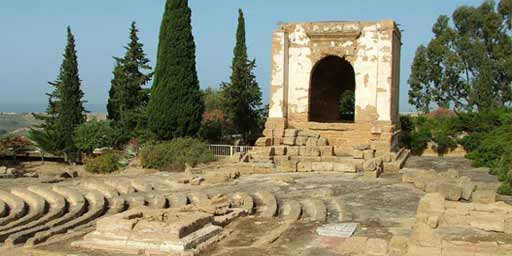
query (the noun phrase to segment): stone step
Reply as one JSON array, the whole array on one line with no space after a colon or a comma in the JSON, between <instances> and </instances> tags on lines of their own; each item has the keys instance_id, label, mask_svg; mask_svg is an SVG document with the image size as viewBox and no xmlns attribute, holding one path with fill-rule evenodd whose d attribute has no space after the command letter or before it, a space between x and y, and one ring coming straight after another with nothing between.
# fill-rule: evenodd
<instances>
[{"instance_id":1,"label":"stone step","mask_svg":"<svg viewBox=\"0 0 512 256\"><path fill-rule=\"evenodd\" d=\"M137 180L131 180L131 184L136 191L139 192L149 192L155 189L154 188L149 182L143 180L139 180L135 179Z\"/></svg>"},{"instance_id":2,"label":"stone step","mask_svg":"<svg viewBox=\"0 0 512 256\"><path fill-rule=\"evenodd\" d=\"M244 209L245 213L249 215L253 214L255 206L254 199L249 194L242 192L241 192L234 194L232 197L233 204L235 207L239 207L243 209Z\"/></svg>"},{"instance_id":3,"label":"stone step","mask_svg":"<svg viewBox=\"0 0 512 256\"><path fill-rule=\"evenodd\" d=\"M350 209L350 207L346 202L345 200L339 197L338 198L334 198L331 203L334 207L338 221L343 222L348 222L353 221L353 215Z\"/></svg>"},{"instance_id":4,"label":"stone step","mask_svg":"<svg viewBox=\"0 0 512 256\"><path fill-rule=\"evenodd\" d=\"M27 188L29 191L41 196L49 205L49 209L47 214L36 220L30 222L2 232L0 232L0 241L3 241L7 239L12 235L20 232L40 226L44 226L46 223L63 216L67 209L67 204L63 196L53 191L48 187L40 186L31 186ZM6 241L6 244L15 244L10 241ZM16 239L17 242L21 239Z\"/></svg>"},{"instance_id":5,"label":"stone step","mask_svg":"<svg viewBox=\"0 0 512 256\"><path fill-rule=\"evenodd\" d=\"M302 204L304 213L303 216L306 219L315 222L325 222L326 220L327 214L327 210L325 205L323 201L318 199L308 199L302 202Z\"/></svg>"},{"instance_id":6,"label":"stone step","mask_svg":"<svg viewBox=\"0 0 512 256\"><path fill-rule=\"evenodd\" d=\"M176 208L184 206L188 204L188 199L186 195L182 193L177 193L169 196L167 198L171 208Z\"/></svg>"},{"instance_id":7,"label":"stone step","mask_svg":"<svg viewBox=\"0 0 512 256\"><path fill-rule=\"evenodd\" d=\"M124 194L129 194L134 193L136 192L135 188L131 185L131 181L126 179L120 179L117 178L113 179L108 179L104 181L105 183L106 184L116 189L119 193Z\"/></svg>"},{"instance_id":8,"label":"stone step","mask_svg":"<svg viewBox=\"0 0 512 256\"><path fill-rule=\"evenodd\" d=\"M121 194L113 187L108 185L103 182L99 181L86 181L81 184L83 187L89 190L94 190L98 191L104 195L104 197L108 199L111 198L119 196Z\"/></svg>"},{"instance_id":9,"label":"stone step","mask_svg":"<svg viewBox=\"0 0 512 256\"><path fill-rule=\"evenodd\" d=\"M25 203L22 199L10 193L4 191L0 191L0 200L1 200L7 204L8 211L8 215L2 218L0 218L0 226L2 226L12 222L20 218L25 215L28 209L28 208Z\"/></svg>"},{"instance_id":10,"label":"stone step","mask_svg":"<svg viewBox=\"0 0 512 256\"><path fill-rule=\"evenodd\" d=\"M5 217L8 213L8 207L6 203L0 200L0 218L3 217Z\"/></svg>"},{"instance_id":11,"label":"stone step","mask_svg":"<svg viewBox=\"0 0 512 256\"><path fill-rule=\"evenodd\" d=\"M271 218L277 215L278 205L276 198L272 193L265 191L259 191L254 194L254 201L256 205L257 212L259 217L266 218Z\"/></svg>"},{"instance_id":12,"label":"stone step","mask_svg":"<svg viewBox=\"0 0 512 256\"><path fill-rule=\"evenodd\" d=\"M148 201L148 206L155 209L164 209L169 207L169 204L167 199L165 196L155 193L150 193L145 195L146 199L147 203Z\"/></svg>"},{"instance_id":13,"label":"stone step","mask_svg":"<svg viewBox=\"0 0 512 256\"><path fill-rule=\"evenodd\" d=\"M117 196L107 200L108 206L107 214L114 214L122 212L126 210L128 205L125 198L121 196Z\"/></svg>"},{"instance_id":14,"label":"stone step","mask_svg":"<svg viewBox=\"0 0 512 256\"><path fill-rule=\"evenodd\" d=\"M61 186L54 186L52 189L58 194L65 198L66 198L67 209L67 213L61 217L55 219L48 222L43 225L38 226L10 235L5 242L5 247L11 247L15 245L20 244L24 242L28 239L34 236L36 233L48 230L53 227L59 226L71 221L79 217L87 210L86 205L86 201L84 197L77 191L73 189Z\"/></svg>"},{"instance_id":15,"label":"stone step","mask_svg":"<svg viewBox=\"0 0 512 256\"><path fill-rule=\"evenodd\" d=\"M190 203L196 205L200 205L208 202L209 200L209 198L207 194L206 193L198 192L193 192L188 194L188 198Z\"/></svg>"},{"instance_id":16,"label":"stone step","mask_svg":"<svg viewBox=\"0 0 512 256\"><path fill-rule=\"evenodd\" d=\"M124 196L128 205L128 208L131 209L143 207L144 207L148 204L147 203L146 199L142 194L137 193L126 195Z\"/></svg>"},{"instance_id":17,"label":"stone step","mask_svg":"<svg viewBox=\"0 0 512 256\"><path fill-rule=\"evenodd\" d=\"M48 230L41 232L36 233L35 236L27 240L25 246L31 247L46 241L51 237L60 234L65 234L68 230L88 223L99 217L105 213L107 209L107 202L104 196L100 192L92 190L85 197L88 204L88 208L86 212L81 216L70 221L62 225L54 227Z\"/></svg>"},{"instance_id":18,"label":"stone step","mask_svg":"<svg viewBox=\"0 0 512 256\"><path fill-rule=\"evenodd\" d=\"M47 209L47 203L44 198L26 189L22 188L15 188L11 190L12 194L22 199L28 205L28 209L27 214L15 221L9 223L1 227L0 228L0 232L4 232L17 226L20 226L26 224L39 218L45 214Z\"/></svg>"},{"instance_id":19,"label":"stone step","mask_svg":"<svg viewBox=\"0 0 512 256\"><path fill-rule=\"evenodd\" d=\"M281 205L283 205L281 209L280 210L280 214L282 218L289 222L294 222L300 219L302 212L302 207L300 203L298 201L294 200L288 200Z\"/></svg>"}]
</instances>

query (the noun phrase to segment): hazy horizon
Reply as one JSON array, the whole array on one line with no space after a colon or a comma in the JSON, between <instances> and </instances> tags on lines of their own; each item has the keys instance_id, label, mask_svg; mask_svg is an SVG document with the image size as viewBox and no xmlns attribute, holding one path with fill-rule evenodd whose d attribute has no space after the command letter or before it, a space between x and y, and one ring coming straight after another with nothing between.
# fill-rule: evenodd
<instances>
[{"instance_id":1,"label":"hazy horizon","mask_svg":"<svg viewBox=\"0 0 512 256\"><path fill-rule=\"evenodd\" d=\"M144 1L144 5L135 0L79 1L54 0L50 1L17 0L3 2L0 11L0 33L4 36L0 46L0 85L2 89L0 96L0 112L34 112L45 111L47 100L45 93L52 90L46 81L56 80L66 41L65 29L68 24L76 36L80 74L88 112L105 112L114 62L112 56L122 56L127 43L129 26L132 21L136 21L140 30L139 37L154 69L155 65L159 31L165 0ZM450 15L459 5L479 5L484 0L423 1L419 2L402 0L393 1L363 0L320 0L315 2L303 0L283 0L271 3L230 0L206 1L191 0L193 31L197 48L197 70L202 88L215 87L229 78L239 7L245 11L248 50L249 56L256 59L256 76L263 93L264 103L268 102L271 66L271 35L279 22L342 20L370 20L393 19L401 26L403 41L401 67L400 111L406 112L415 110L407 103L407 81L416 48L421 44L426 44L432 36L431 27L440 14Z\"/></svg>"}]
</instances>

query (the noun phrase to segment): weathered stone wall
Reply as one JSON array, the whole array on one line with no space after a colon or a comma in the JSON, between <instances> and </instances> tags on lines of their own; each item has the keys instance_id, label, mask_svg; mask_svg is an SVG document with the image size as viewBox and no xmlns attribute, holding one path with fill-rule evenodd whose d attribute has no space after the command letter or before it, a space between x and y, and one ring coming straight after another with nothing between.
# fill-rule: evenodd
<instances>
[{"instance_id":1,"label":"weathered stone wall","mask_svg":"<svg viewBox=\"0 0 512 256\"><path fill-rule=\"evenodd\" d=\"M378 142L375 146L378 151L389 151L396 146L398 121L399 75L401 38L399 30L394 22L389 20L374 22L337 22L297 23L283 24L273 34L271 95L270 99L269 122L268 129L274 126L296 128L306 130L313 130L328 138L330 144L335 146L339 152L350 153L352 145L367 143ZM328 56L337 56L349 62L355 70L355 123L335 123L327 124L310 122L309 118L310 106L310 98L311 74L314 67L318 62Z\"/></svg>"}]
</instances>

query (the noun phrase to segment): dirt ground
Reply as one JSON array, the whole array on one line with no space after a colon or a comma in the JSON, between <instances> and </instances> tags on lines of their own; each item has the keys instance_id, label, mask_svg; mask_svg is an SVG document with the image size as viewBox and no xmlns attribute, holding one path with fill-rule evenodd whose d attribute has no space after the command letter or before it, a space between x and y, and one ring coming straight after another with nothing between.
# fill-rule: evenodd
<instances>
[{"instance_id":1,"label":"dirt ground","mask_svg":"<svg viewBox=\"0 0 512 256\"><path fill-rule=\"evenodd\" d=\"M415 219L416 211L420 198L425 194L410 184L401 183L399 174L385 174L379 179L368 178L360 175L329 172L331 173L283 173L242 176L238 179L226 183L195 186L184 184L157 188L163 193L168 193L200 191L211 195L241 192L271 191L280 202L288 200L302 200L306 198L314 198L324 200L328 209L335 207L329 203L333 198L341 198L346 201L353 216L353 221L360 224L354 236L362 236L388 239L393 235L403 235L408 236ZM270 245L259 247L250 247L255 241L277 229L284 223L281 218L259 219L255 217L243 217L224 227L232 232L231 235L203 254L208 255L231 255L235 256L278 255L343 255L331 242L317 235L315 231L320 224L301 220L296 222ZM486 168L473 168L468 160L461 158L411 157L405 167L414 168L434 169L438 171L445 171L451 168L459 170L465 175L470 176L473 180L487 182L497 182L497 178L489 174ZM77 184L88 179L99 179L117 177L128 177L147 180L175 177L177 179L183 174L171 173L155 173L147 170L142 174L133 170L108 176L82 177L65 180L61 184ZM79 251L68 246L70 242L81 237L73 238L37 248L51 253L45 255L102 256L118 255L101 252ZM21 178L8 180L0 180L0 190L8 190L14 187L32 185L41 182L36 178ZM49 172L58 168L71 168L60 164L43 164L37 163L27 163L20 167L30 171ZM328 222L337 222L337 217L329 211ZM0 255L19 255L19 250L6 252ZM509 197L500 197L500 200L511 201ZM83 174L79 167L70 167L75 169ZM58 252L64 252L64 254L54 254Z\"/></svg>"}]
</instances>

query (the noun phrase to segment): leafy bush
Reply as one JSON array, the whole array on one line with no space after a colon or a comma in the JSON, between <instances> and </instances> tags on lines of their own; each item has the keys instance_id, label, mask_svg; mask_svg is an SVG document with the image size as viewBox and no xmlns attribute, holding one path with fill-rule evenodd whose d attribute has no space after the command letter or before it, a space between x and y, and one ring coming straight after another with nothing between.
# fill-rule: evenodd
<instances>
[{"instance_id":1,"label":"leafy bush","mask_svg":"<svg viewBox=\"0 0 512 256\"><path fill-rule=\"evenodd\" d=\"M119 130L112 126L111 121L98 121L94 120L85 123L76 128L75 133L74 142L76 147L81 151L90 154L97 148L104 148L106 147L111 148L115 147L119 145L121 139L121 135Z\"/></svg>"},{"instance_id":2,"label":"leafy bush","mask_svg":"<svg viewBox=\"0 0 512 256\"><path fill-rule=\"evenodd\" d=\"M440 155L445 154L448 150L457 146L456 135L459 133L453 129L454 125L453 118L446 117L442 115L437 115L433 116L417 116L419 117L403 116L400 118L402 127L402 133L400 141L401 145L411 149L412 153L416 155L421 155L426 148L427 150L428 143L432 141L437 144L437 148L435 149Z\"/></svg>"},{"instance_id":3,"label":"leafy bush","mask_svg":"<svg viewBox=\"0 0 512 256\"><path fill-rule=\"evenodd\" d=\"M193 166L197 164L210 162L216 159L205 143L197 139L189 138L178 138L166 142L146 146L141 152L141 163L146 168L153 168L165 171L181 171L185 169L185 165L188 164Z\"/></svg>"},{"instance_id":4,"label":"leafy bush","mask_svg":"<svg viewBox=\"0 0 512 256\"><path fill-rule=\"evenodd\" d=\"M120 159L120 155L114 152L107 152L97 157L87 159L85 165L86 172L87 171L93 173L111 173L119 169L120 167L119 161Z\"/></svg>"}]
</instances>

